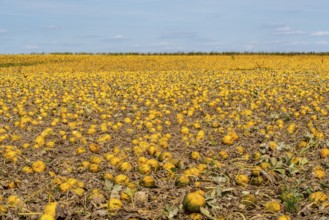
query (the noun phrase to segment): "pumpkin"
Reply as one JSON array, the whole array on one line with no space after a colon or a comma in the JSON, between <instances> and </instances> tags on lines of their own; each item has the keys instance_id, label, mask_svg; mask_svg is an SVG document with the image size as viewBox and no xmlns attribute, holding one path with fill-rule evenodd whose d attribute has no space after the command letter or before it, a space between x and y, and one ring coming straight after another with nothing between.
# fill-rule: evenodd
<instances>
[{"instance_id":1,"label":"pumpkin","mask_svg":"<svg viewBox=\"0 0 329 220\"><path fill-rule=\"evenodd\" d=\"M204 196L199 192L190 192L192 193L188 193L184 198L183 202L183 206L186 211L190 213L196 213L200 212L200 208L205 206L206 204L206 200Z\"/></svg>"}]
</instances>

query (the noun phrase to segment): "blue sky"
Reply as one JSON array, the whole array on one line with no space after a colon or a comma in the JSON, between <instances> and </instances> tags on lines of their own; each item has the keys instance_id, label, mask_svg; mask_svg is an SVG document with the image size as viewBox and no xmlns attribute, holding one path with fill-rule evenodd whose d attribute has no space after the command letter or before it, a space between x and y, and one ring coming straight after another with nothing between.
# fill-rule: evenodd
<instances>
[{"instance_id":1,"label":"blue sky","mask_svg":"<svg viewBox=\"0 0 329 220\"><path fill-rule=\"evenodd\" d=\"M215 51L248 51L255 52L259 51L272 52L306 52L313 51L318 52L329 51L329 0L206 0L83 0L0 0L0 53L60 52L151 52L202 51L206 52Z\"/></svg>"}]
</instances>

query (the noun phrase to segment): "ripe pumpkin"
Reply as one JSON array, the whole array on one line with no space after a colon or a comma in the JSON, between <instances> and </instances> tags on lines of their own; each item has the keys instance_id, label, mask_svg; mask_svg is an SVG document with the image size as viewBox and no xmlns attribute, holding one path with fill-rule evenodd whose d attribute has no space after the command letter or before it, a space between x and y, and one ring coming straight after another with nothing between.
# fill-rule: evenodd
<instances>
[{"instance_id":1,"label":"ripe pumpkin","mask_svg":"<svg viewBox=\"0 0 329 220\"><path fill-rule=\"evenodd\" d=\"M200 208L205 206L206 204L206 200L204 196L199 192L190 192L192 193L188 193L184 198L183 202L183 206L186 211L190 213L196 213L200 212Z\"/></svg>"},{"instance_id":2,"label":"ripe pumpkin","mask_svg":"<svg viewBox=\"0 0 329 220\"><path fill-rule=\"evenodd\" d=\"M155 179L151 176L144 176L140 183L141 183L141 185L148 188L152 188L155 187Z\"/></svg>"}]
</instances>

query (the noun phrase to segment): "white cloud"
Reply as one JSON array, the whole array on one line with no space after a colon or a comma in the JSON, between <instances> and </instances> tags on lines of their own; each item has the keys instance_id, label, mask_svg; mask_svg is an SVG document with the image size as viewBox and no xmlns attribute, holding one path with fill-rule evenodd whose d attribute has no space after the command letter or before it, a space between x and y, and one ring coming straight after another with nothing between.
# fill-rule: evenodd
<instances>
[{"instance_id":1,"label":"white cloud","mask_svg":"<svg viewBox=\"0 0 329 220\"><path fill-rule=\"evenodd\" d=\"M124 36L120 35L116 35L116 37L115 35L113 39L121 40L126 39Z\"/></svg>"},{"instance_id":2,"label":"white cloud","mask_svg":"<svg viewBox=\"0 0 329 220\"><path fill-rule=\"evenodd\" d=\"M107 36L99 35L92 37L95 38L100 38L100 41L103 42L122 42L122 43L127 41L131 40L131 39L127 37L120 34L113 36Z\"/></svg>"},{"instance_id":3,"label":"white cloud","mask_svg":"<svg viewBox=\"0 0 329 220\"><path fill-rule=\"evenodd\" d=\"M300 30L298 30L292 29L290 26L284 25L280 26L279 26L274 29L274 34L279 35L294 35L303 34L306 33Z\"/></svg>"},{"instance_id":4,"label":"white cloud","mask_svg":"<svg viewBox=\"0 0 329 220\"><path fill-rule=\"evenodd\" d=\"M297 46L308 45L311 43L304 41L290 41L285 44L286 45L291 46L289 45L295 46L296 45Z\"/></svg>"},{"instance_id":5,"label":"white cloud","mask_svg":"<svg viewBox=\"0 0 329 220\"><path fill-rule=\"evenodd\" d=\"M162 39L199 39L200 37L197 32L191 31L176 31L178 32L174 32L162 33L160 37Z\"/></svg>"},{"instance_id":6,"label":"white cloud","mask_svg":"<svg viewBox=\"0 0 329 220\"><path fill-rule=\"evenodd\" d=\"M171 52L184 51L184 49L182 46L174 45L172 43L165 41L157 41L155 42L149 42L144 44L140 44L138 43L133 45L134 48L141 52L146 52L144 53L151 52L161 52L159 51L166 52Z\"/></svg>"},{"instance_id":7,"label":"white cloud","mask_svg":"<svg viewBox=\"0 0 329 220\"><path fill-rule=\"evenodd\" d=\"M40 47L38 45L34 44L27 44L29 45L25 45L24 48L25 49L37 49Z\"/></svg>"},{"instance_id":8,"label":"white cloud","mask_svg":"<svg viewBox=\"0 0 329 220\"><path fill-rule=\"evenodd\" d=\"M324 36L329 36L329 31L319 31L312 33L311 36L321 36L319 37Z\"/></svg>"},{"instance_id":9,"label":"white cloud","mask_svg":"<svg viewBox=\"0 0 329 220\"><path fill-rule=\"evenodd\" d=\"M1 29L0 27L0 34L3 34L8 32L9 31L5 29Z\"/></svg>"},{"instance_id":10,"label":"white cloud","mask_svg":"<svg viewBox=\"0 0 329 220\"><path fill-rule=\"evenodd\" d=\"M161 41L160 43L159 41L159 44L165 46L169 46L170 44L170 43L165 41Z\"/></svg>"},{"instance_id":11,"label":"white cloud","mask_svg":"<svg viewBox=\"0 0 329 220\"><path fill-rule=\"evenodd\" d=\"M275 31L280 32L284 32L291 31L291 28L288 26L283 26L276 28Z\"/></svg>"},{"instance_id":12,"label":"white cloud","mask_svg":"<svg viewBox=\"0 0 329 220\"><path fill-rule=\"evenodd\" d=\"M255 49L255 45L251 44L246 44L245 46L244 44L244 49L247 50L251 50Z\"/></svg>"},{"instance_id":13,"label":"white cloud","mask_svg":"<svg viewBox=\"0 0 329 220\"><path fill-rule=\"evenodd\" d=\"M271 30L273 35L296 35L305 34L305 32L301 30L295 29L286 24L282 23L272 23L268 24L265 24L259 27L262 29L264 29Z\"/></svg>"},{"instance_id":14,"label":"white cloud","mask_svg":"<svg viewBox=\"0 0 329 220\"><path fill-rule=\"evenodd\" d=\"M316 44L325 46L329 45L329 41L317 41Z\"/></svg>"},{"instance_id":15,"label":"white cloud","mask_svg":"<svg viewBox=\"0 0 329 220\"><path fill-rule=\"evenodd\" d=\"M48 26L44 26L43 29L54 30L54 29L58 29L58 27L54 25L46 25Z\"/></svg>"}]
</instances>

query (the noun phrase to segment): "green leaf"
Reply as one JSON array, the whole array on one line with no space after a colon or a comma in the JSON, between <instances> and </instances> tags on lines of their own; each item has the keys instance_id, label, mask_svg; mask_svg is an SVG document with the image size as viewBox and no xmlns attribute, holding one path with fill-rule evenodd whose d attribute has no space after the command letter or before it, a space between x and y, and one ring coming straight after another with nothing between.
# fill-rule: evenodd
<instances>
[{"instance_id":1,"label":"green leaf","mask_svg":"<svg viewBox=\"0 0 329 220\"><path fill-rule=\"evenodd\" d=\"M270 162L272 166L276 166L277 162L278 163L276 158L272 157L270 158Z\"/></svg>"},{"instance_id":2,"label":"green leaf","mask_svg":"<svg viewBox=\"0 0 329 220\"><path fill-rule=\"evenodd\" d=\"M276 170L275 168L275 171L281 174L285 175L286 174L286 170L281 168L277 168Z\"/></svg>"},{"instance_id":3,"label":"green leaf","mask_svg":"<svg viewBox=\"0 0 329 220\"><path fill-rule=\"evenodd\" d=\"M307 158L305 158L305 157L301 159L300 162L300 163L302 166L307 164L309 162Z\"/></svg>"},{"instance_id":4,"label":"green leaf","mask_svg":"<svg viewBox=\"0 0 329 220\"><path fill-rule=\"evenodd\" d=\"M110 192L111 192L114 184L113 183L111 180L105 179L105 188Z\"/></svg>"},{"instance_id":5,"label":"green leaf","mask_svg":"<svg viewBox=\"0 0 329 220\"><path fill-rule=\"evenodd\" d=\"M134 189L127 188L125 191L126 194L132 199L133 198L135 193L136 193L136 191L138 190Z\"/></svg>"}]
</instances>

